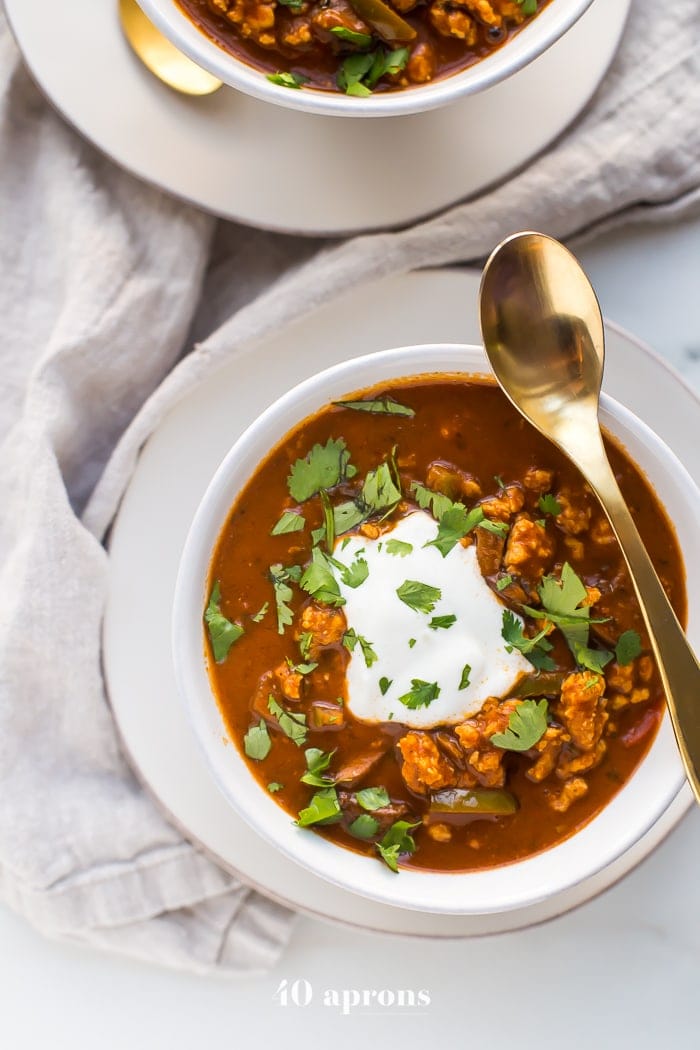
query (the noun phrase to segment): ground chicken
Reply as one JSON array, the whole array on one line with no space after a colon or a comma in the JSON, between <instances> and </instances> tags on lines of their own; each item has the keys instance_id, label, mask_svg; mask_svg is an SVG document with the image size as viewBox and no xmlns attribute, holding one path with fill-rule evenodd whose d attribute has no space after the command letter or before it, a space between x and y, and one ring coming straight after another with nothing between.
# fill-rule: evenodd
<instances>
[{"instance_id":1,"label":"ground chicken","mask_svg":"<svg viewBox=\"0 0 700 1050\"><path fill-rule=\"evenodd\" d=\"M575 774L585 772L594 768L600 763L606 752L608 745L601 739L592 750L576 755L561 754L557 764L556 775L561 779L567 779Z\"/></svg>"},{"instance_id":2,"label":"ground chicken","mask_svg":"<svg viewBox=\"0 0 700 1050\"><path fill-rule=\"evenodd\" d=\"M562 509L556 517L556 522L563 531L574 536L579 535L588 529L591 517L591 507L574 502L568 490L562 490L556 494L556 499Z\"/></svg>"},{"instance_id":3,"label":"ground chicken","mask_svg":"<svg viewBox=\"0 0 700 1050\"><path fill-rule=\"evenodd\" d=\"M602 676L586 671L569 674L563 682L560 699L556 707L556 712L571 736L574 745L582 751L588 751L594 748L599 741L608 718L603 697L605 689L605 680Z\"/></svg>"},{"instance_id":4,"label":"ground chicken","mask_svg":"<svg viewBox=\"0 0 700 1050\"><path fill-rule=\"evenodd\" d=\"M256 0L208 0L214 12L221 15L236 26L242 37L253 39L263 47L275 47L277 43L274 31L276 3L267 3Z\"/></svg>"},{"instance_id":5,"label":"ground chicken","mask_svg":"<svg viewBox=\"0 0 700 1050\"><path fill-rule=\"evenodd\" d=\"M522 509L524 502L524 494L519 485L508 485L502 493L484 500L480 504L482 510L488 518L503 522L509 522L512 516Z\"/></svg>"},{"instance_id":6,"label":"ground chicken","mask_svg":"<svg viewBox=\"0 0 700 1050\"><path fill-rule=\"evenodd\" d=\"M616 539L611 527L606 517L600 515L592 524L590 530L590 538L597 544L602 544L606 545L615 543Z\"/></svg>"},{"instance_id":7,"label":"ground chicken","mask_svg":"<svg viewBox=\"0 0 700 1050\"><path fill-rule=\"evenodd\" d=\"M505 773L502 764L505 753L502 749L488 747L483 749L473 751L468 757L469 768L473 772L481 786L490 788L503 787L505 780Z\"/></svg>"},{"instance_id":8,"label":"ground chicken","mask_svg":"<svg viewBox=\"0 0 700 1050\"><path fill-rule=\"evenodd\" d=\"M403 761L401 772L407 787L418 794L423 794L427 791L434 791L446 787L455 786L457 780L456 771L440 751L432 737L426 732L409 732L399 740L398 745Z\"/></svg>"},{"instance_id":9,"label":"ground chicken","mask_svg":"<svg viewBox=\"0 0 700 1050\"><path fill-rule=\"evenodd\" d=\"M548 794L548 805L557 812L564 813L569 809L573 802L582 797L587 793L588 789L587 783L583 778L577 777L566 782L558 794Z\"/></svg>"},{"instance_id":10,"label":"ground chicken","mask_svg":"<svg viewBox=\"0 0 700 1050\"><path fill-rule=\"evenodd\" d=\"M339 643L346 630L347 625L345 617L341 610L310 604L303 609L300 620L298 636L305 633L310 633L312 637L309 649L309 658L313 660L319 653L320 648Z\"/></svg>"},{"instance_id":11,"label":"ground chicken","mask_svg":"<svg viewBox=\"0 0 700 1050\"><path fill-rule=\"evenodd\" d=\"M420 42L414 47L406 67L406 74L409 80L414 83L422 83L430 81L436 73L436 58L432 46L426 42ZM481 495L480 488L477 495Z\"/></svg>"},{"instance_id":12,"label":"ground chicken","mask_svg":"<svg viewBox=\"0 0 700 1050\"><path fill-rule=\"evenodd\" d=\"M554 479L554 471L533 467L528 469L523 479L523 484L525 488L540 495L544 494L551 491Z\"/></svg>"},{"instance_id":13,"label":"ground chicken","mask_svg":"<svg viewBox=\"0 0 700 1050\"><path fill-rule=\"evenodd\" d=\"M431 23L437 32L443 36L456 38L464 41L467 47L474 47L478 40L478 29L477 25L470 15L461 10L452 7L441 0L436 0L430 7L429 17Z\"/></svg>"},{"instance_id":14,"label":"ground chicken","mask_svg":"<svg viewBox=\"0 0 700 1050\"><path fill-rule=\"evenodd\" d=\"M279 684L283 695L290 700L299 700L301 695L301 688L303 680L303 676L285 661L277 667L274 672Z\"/></svg>"},{"instance_id":15,"label":"ground chicken","mask_svg":"<svg viewBox=\"0 0 700 1050\"><path fill-rule=\"evenodd\" d=\"M557 763L562 747L568 736L561 727L549 726L540 740L533 749L538 753L538 758L525 774L532 782L540 782L548 777L553 771Z\"/></svg>"},{"instance_id":16,"label":"ground chicken","mask_svg":"<svg viewBox=\"0 0 700 1050\"><path fill-rule=\"evenodd\" d=\"M548 535L545 527L534 521L526 514L518 514L509 533L505 552L504 567L508 573L514 572L531 580L542 578L554 553L554 542Z\"/></svg>"},{"instance_id":17,"label":"ground chicken","mask_svg":"<svg viewBox=\"0 0 700 1050\"><path fill-rule=\"evenodd\" d=\"M446 843L451 841L452 837L452 829L446 824L440 823L426 825L426 829L429 836L434 840L441 843Z\"/></svg>"},{"instance_id":18,"label":"ground chicken","mask_svg":"<svg viewBox=\"0 0 700 1050\"><path fill-rule=\"evenodd\" d=\"M429 465L426 475L426 486L431 489L447 496L453 500L465 499L472 500L480 498L482 494L481 486L473 475L460 469L454 465L439 461L435 461ZM414 56L419 48L427 45L418 44L414 50Z\"/></svg>"},{"instance_id":19,"label":"ground chicken","mask_svg":"<svg viewBox=\"0 0 700 1050\"><path fill-rule=\"evenodd\" d=\"M301 51L307 50L313 46L313 38L310 20L305 18L295 18L288 24L280 35L281 41L285 46Z\"/></svg>"}]
</instances>

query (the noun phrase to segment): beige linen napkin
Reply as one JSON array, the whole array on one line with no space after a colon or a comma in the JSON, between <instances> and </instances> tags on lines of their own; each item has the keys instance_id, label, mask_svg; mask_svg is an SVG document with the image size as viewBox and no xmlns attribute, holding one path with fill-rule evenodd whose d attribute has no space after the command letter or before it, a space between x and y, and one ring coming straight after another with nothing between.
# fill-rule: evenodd
<instances>
[{"instance_id":1,"label":"beige linen napkin","mask_svg":"<svg viewBox=\"0 0 700 1050\"><path fill-rule=\"evenodd\" d=\"M108 566L103 540L144 442L173 403L222 363L253 348L255 340L355 285L412 268L479 259L506 233L529 226L566 238L634 220L674 221L700 208L700 7L695 0L635 0L620 53L595 98L575 125L523 172L481 197L405 231L361 237L323 250L314 242L251 231L210 219L149 189L118 170L64 126L30 83L0 16L0 376L0 479L0 896L47 934L80 940L180 967L238 972L264 968L276 958L289 933L291 916L216 867L169 825L137 784L119 750L100 675L100 628ZM201 341L178 365L174 365L193 337Z\"/></svg>"}]
</instances>

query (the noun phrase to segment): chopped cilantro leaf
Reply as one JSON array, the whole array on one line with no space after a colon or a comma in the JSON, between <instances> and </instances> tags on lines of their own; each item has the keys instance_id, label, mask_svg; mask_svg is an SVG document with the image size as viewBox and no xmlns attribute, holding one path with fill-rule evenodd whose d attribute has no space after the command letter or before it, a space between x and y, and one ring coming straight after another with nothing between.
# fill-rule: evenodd
<instances>
[{"instance_id":1,"label":"chopped cilantro leaf","mask_svg":"<svg viewBox=\"0 0 700 1050\"><path fill-rule=\"evenodd\" d=\"M560 578L549 576L544 578L538 590L542 603L543 609L535 609L523 605L523 609L527 614L536 618L548 620L561 630L573 654L576 655L577 647L588 648L589 624L605 622L607 618L591 619L589 606L580 604L587 599L588 593L584 584L569 564L565 563L562 568Z\"/></svg>"},{"instance_id":2,"label":"chopped cilantro leaf","mask_svg":"<svg viewBox=\"0 0 700 1050\"><path fill-rule=\"evenodd\" d=\"M619 638L616 646L615 653L617 661L620 665L625 665L630 663L639 656L642 650L640 635L634 630L626 630Z\"/></svg>"},{"instance_id":3,"label":"chopped cilantro leaf","mask_svg":"<svg viewBox=\"0 0 700 1050\"><path fill-rule=\"evenodd\" d=\"M525 700L516 707L509 717L508 727L505 732L492 735L490 739L492 744L505 750L520 751L526 751L533 747L544 734L547 728L548 704L545 698L538 700Z\"/></svg>"},{"instance_id":4,"label":"chopped cilantro leaf","mask_svg":"<svg viewBox=\"0 0 700 1050\"><path fill-rule=\"evenodd\" d=\"M501 475L494 475L493 477L496 482L500 491L505 489L505 483Z\"/></svg>"},{"instance_id":5,"label":"chopped cilantro leaf","mask_svg":"<svg viewBox=\"0 0 700 1050\"><path fill-rule=\"evenodd\" d=\"M415 645L416 643L416 639L414 638L410 638L408 642L408 646L412 649Z\"/></svg>"},{"instance_id":6,"label":"chopped cilantro leaf","mask_svg":"<svg viewBox=\"0 0 700 1050\"><path fill-rule=\"evenodd\" d=\"M302 85L308 82L309 78L301 74L297 74L292 72L279 71L275 73L270 73L266 75L269 81L280 86L293 89L300 89ZM293 10L297 5L288 4Z\"/></svg>"},{"instance_id":7,"label":"chopped cilantro leaf","mask_svg":"<svg viewBox=\"0 0 700 1050\"><path fill-rule=\"evenodd\" d=\"M395 539L389 539L386 544L386 550L388 554L394 556L405 557L413 551L413 545L407 542Z\"/></svg>"},{"instance_id":8,"label":"chopped cilantro leaf","mask_svg":"<svg viewBox=\"0 0 700 1050\"><path fill-rule=\"evenodd\" d=\"M442 594L439 588L413 580L406 580L395 592L401 601L415 611L427 614L433 611Z\"/></svg>"},{"instance_id":9,"label":"chopped cilantro leaf","mask_svg":"<svg viewBox=\"0 0 700 1050\"><path fill-rule=\"evenodd\" d=\"M419 679L411 679L411 690L399 698L399 701L411 710L415 710L421 707L428 707L440 694L441 690L437 682L430 683Z\"/></svg>"},{"instance_id":10,"label":"chopped cilantro leaf","mask_svg":"<svg viewBox=\"0 0 700 1050\"><path fill-rule=\"evenodd\" d=\"M556 517L562 512L562 507L553 494L549 493L541 496L538 501L538 506L541 511Z\"/></svg>"},{"instance_id":11,"label":"chopped cilantro leaf","mask_svg":"<svg viewBox=\"0 0 700 1050\"><path fill-rule=\"evenodd\" d=\"M273 586L277 615L278 633L283 635L285 627L292 623L293 617L289 604L293 596L293 591L289 585L290 581L299 582L301 571L299 566L284 567L280 563L270 567L269 574Z\"/></svg>"},{"instance_id":12,"label":"chopped cilantro leaf","mask_svg":"<svg viewBox=\"0 0 700 1050\"><path fill-rule=\"evenodd\" d=\"M462 673L458 690L461 691L469 686L470 680L471 667L469 664L465 664Z\"/></svg>"},{"instance_id":13,"label":"chopped cilantro leaf","mask_svg":"<svg viewBox=\"0 0 700 1050\"><path fill-rule=\"evenodd\" d=\"M322 489L320 492L320 496L323 508L324 520L324 538L329 553L333 552L335 541L335 533L334 514L330 499L326 490Z\"/></svg>"},{"instance_id":14,"label":"chopped cilantro leaf","mask_svg":"<svg viewBox=\"0 0 700 1050\"><path fill-rule=\"evenodd\" d=\"M342 644L347 648L350 653L354 652L356 645L359 643L366 665L369 668L376 662L378 658L371 642L360 635L353 629L348 629L343 636Z\"/></svg>"},{"instance_id":15,"label":"chopped cilantro leaf","mask_svg":"<svg viewBox=\"0 0 700 1050\"><path fill-rule=\"evenodd\" d=\"M271 531L271 535L279 535L297 532L303 530L305 525L305 519L300 513L291 511L285 511L280 518Z\"/></svg>"},{"instance_id":16,"label":"chopped cilantro leaf","mask_svg":"<svg viewBox=\"0 0 700 1050\"><path fill-rule=\"evenodd\" d=\"M379 822L369 814L361 814L348 826L348 830L352 835L361 839L369 839L375 836L379 829Z\"/></svg>"},{"instance_id":17,"label":"chopped cilantro leaf","mask_svg":"<svg viewBox=\"0 0 700 1050\"><path fill-rule=\"evenodd\" d=\"M406 821L397 821L389 829L376 847L381 857L391 870L398 874L398 859L403 854L414 854L417 845L409 831L418 826L420 822L412 824Z\"/></svg>"},{"instance_id":18,"label":"chopped cilantro leaf","mask_svg":"<svg viewBox=\"0 0 700 1050\"><path fill-rule=\"evenodd\" d=\"M273 695L268 696L268 709L278 723L282 732L298 746L302 746L306 741L307 732L306 717L304 713L286 711L277 701Z\"/></svg>"},{"instance_id":19,"label":"chopped cilantro leaf","mask_svg":"<svg viewBox=\"0 0 700 1050\"><path fill-rule=\"evenodd\" d=\"M343 26L333 26L330 31L340 39L361 48L370 46L372 42L372 35L355 31ZM335 403L342 405L342 402Z\"/></svg>"},{"instance_id":20,"label":"chopped cilantro leaf","mask_svg":"<svg viewBox=\"0 0 700 1050\"><path fill-rule=\"evenodd\" d=\"M226 658L231 647L244 633L244 629L239 624L231 622L222 613L220 607L220 584L217 580L212 590L207 608L204 613L204 619L206 623L215 661L220 664Z\"/></svg>"},{"instance_id":21,"label":"chopped cilantro leaf","mask_svg":"<svg viewBox=\"0 0 700 1050\"><path fill-rule=\"evenodd\" d=\"M389 804L390 798L387 790L383 787L370 787L359 790L356 794L357 801L361 807L368 811L373 812Z\"/></svg>"},{"instance_id":22,"label":"chopped cilantro leaf","mask_svg":"<svg viewBox=\"0 0 700 1050\"><path fill-rule=\"evenodd\" d=\"M284 785L279 782L273 781L267 784L267 790L271 793L275 793L283 789Z\"/></svg>"},{"instance_id":23,"label":"chopped cilantro leaf","mask_svg":"<svg viewBox=\"0 0 700 1050\"><path fill-rule=\"evenodd\" d=\"M350 455L342 438L338 439L329 438L326 445L315 444L306 457L297 460L292 466L288 480L288 488L293 499L299 503L303 502L323 489L332 488L346 478L353 477L357 470L350 464Z\"/></svg>"},{"instance_id":24,"label":"chopped cilantro leaf","mask_svg":"<svg viewBox=\"0 0 700 1050\"><path fill-rule=\"evenodd\" d=\"M530 16L537 13L537 0L515 0L520 6L522 11L525 16Z\"/></svg>"},{"instance_id":25,"label":"chopped cilantro leaf","mask_svg":"<svg viewBox=\"0 0 700 1050\"><path fill-rule=\"evenodd\" d=\"M379 679L379 688L382 696L385 696L393 681L384 676Z\"/></svg>"},{"instance_id":26,"label":"chopped cilantro leaf","mask_svg":"<svg viewBox=\"0 0 700 1050\"><path fill-rule=\"evenodd\" d=\"M522 622L509 610L504 608L502 622L502 636L505 642L506 651L511 652L514 648L521 652L538 670L554 670L555 664L546 654L553 648L546 638L549 628L545 628L531 639L524 635Z\"/></svg>"},{"instance_id":27,"label":"chopped cilantro leaf","mask_svg":"<svg viewBox=\"0 0 700 1050\"><path fill-rule=\"evenodd\" d=\"M468 511L462 503L453 503L439 518L437 537L423 546L435 546L440 552L444 558L459 541L477 526L484 521L484 514L481 507L475 507Z\"/></svg>"},{"instance_id":28,"label":"chopped cilantro leaf","mask_svg":"<svg viewBox=\"0 0 700 1050\"><path fill-rule=\"evenodd\" d=\"M575 647L575 657L577 664L581 667L592 671L597 674L602 673L603 669L613 658L613 653L606 650L598 650L579 645Z\"/></svg>"},{"instance_id":29,"label":"chopped cilantro leaf","mask_svg":"<svg viewBox=\"0 0 700 1050\"><path fill-rule=\"evenodd\" d=\"M332 782L332 776L322 776L322 774L328 770L332 757L335 752L324 752L320 749L316 748L309 748L305 750L305 756L307 768L307 772L300 778L303 783L313 786L322 787L326 786Z\"/></svg>"},{"instance_id":30,"label":"chopped cilantro leaf","mask_svg":"<svg viewBox=\"0 0 700 1050\"><path fill-rule=\"evenodd\" d=\"M299 638L299 649L303 659L308 660L313 640L313 636L311 632L303 632Z\"/></svg>"},{"instance_id":31,"label":"chopped cilantro leaf","mask_svg":"<svg viewBox=\"0 0 700 1050\"><path fill-rule=\"evenodd\" d=\"M414 410L397 402L389 397L376 400L334 401L334 404L340 407L373 414L396 415L408 417L412 417L416 414ZM340 36L339 27L330 30Z\"/></svg>"},{"instance_id":32,"label":"chopped cilantro leaf","mask_svg":"<svg viewBox=\"0 0 700 1050\"><path fill-rule=\"evenodd\" d=\"M506 589L513 581L513 577L509 574L505 574L497 580L496 585L496 589L500 592Z\"/></svg>"},{"instance_id":33,"label":"chopped cilantro leaf","mask_svg":"<svg viewBox=\"0 0 700 1050\"><path fill-rule=\"evenodd\" d=\"M447 615L434 617L428 622L428 627L434 630L441 629L448 629L456 623L457 617L453 614L449 614Z\"/></svg>"},{"instance_id":34,"label":"chopped cilantro leaf","mask_svg":"<svg viewBox=\"0 0 700 1050\"><path fill-rule=\"evenodd\" d=\"M316 547L312 551L312 559L300 579L300 587L321 603L336 606L344 605L345 601L340 592L338 583L332 568L332 564L327 555L322 552L320 548Z\"/></svg>"},{"instance_id":35,"label":"chopped cilantro leaf","mask_svg":"<svg viewBox=\"0 0 700 1050\"><path fill-rule=\"evenodd\" d=\"M300 811L296 822L299 827L306 827L317 824L322 825L337 823L341 818L342 814L336 789L330 786L321 789L313 794L308 806Z\"/></svg>"},{"instance_id":36,"label":"chopped cilantro leaf","mask_svg":"<svg viewBox=\"0 0 700 1050\"><path fill-rule=\"evenodd\" d=\"M270 602L266 601L257 613L252 616L252 620L257 623L261 623L267 613L269 609L269 603Z\"/></svg>"},{"instance_id":37,"label":"chopped cilantro leaf","mask_svg":"<svg viewBox=\"0 0 700 1050\"><path fill-rule=\"evenodd\" d=\"M341 534L355 528L370 517L380 514L385 517L395 509L402 497L400 482L392 457L389 461L383 463L374 471L368 471L361 490L356 499L344 502L334 508L334 520L336 535Z\"/></svg>"},{"instance_id":38,"label":"chopped cilantro leaf","mask_svg":"<svg viewBox=\"0 0 700 1050\"><path fill-rule=\"evenodd\" d=\"M367 561L358 555L350 566L342 566L339 571L343 582L346 586L354 589L358 587L368 578L369 572Z\"/></svg>"},{"instance_id":39,"label":"chopped cilantro leaf","mask_svg":"<svg viewBox=\"0 0 700 1050\"><path fill-rule=\"evenodd\" d=\"M443 514L453 506L453 502L446 496L440 493L436 493L417 482L412 482L411 489L416 502L421 509L428 511L432 514L435 519L439 521Z\"/></svg>"},{"instance_id":40,"label":"chopped cilantro leaf","mask_svg":"<svg viewBox=\"0 0 700 1050\"><path fill-rule=\"evenodd\" d=\"M478 522L478 527L499 536L505 536L508 532L510 527L507 523L498 521L493 521L485 517L482 521Z\"/></svg>"},{"instance_id":41,"label":"chopped cilantro leaf","mask_svg":"<svg viewBox=\"0 0 700 1050\"><path fill-rule=\"evenodd\" d=\"M256 761L260 761L266 758L270 751L272 746L267 727L263 720L258 723L250 726L243 740L245 754L250 758Z\"/></svg>"}]
</instances>

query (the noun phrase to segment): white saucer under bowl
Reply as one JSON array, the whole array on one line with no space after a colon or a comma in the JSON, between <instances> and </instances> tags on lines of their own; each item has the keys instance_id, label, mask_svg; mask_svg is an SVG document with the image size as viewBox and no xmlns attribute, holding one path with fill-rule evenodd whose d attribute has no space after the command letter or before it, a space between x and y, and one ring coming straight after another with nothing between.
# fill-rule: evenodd
<instances>
[{"instance_id":1,"label":"white saucer under bowl","mask_svg":"<svg viewBox=\"0 0 700 1050\"><path fill-rule=\"evenodd\" d=\"M230 807L214 783L177 696L170 646L169 617L181 550L195 510L218 463L242 431L273 400L298 381L337 361L408 342L478 341L477 297L478 275L462 271L428 271L387 279L348 294L246 351L238 351L233 360L188 395L172 410L144 448L111 533L110 583L104 626L104 666L114 715L132 764L173 822L243 880L276 899L308 913L370 930L438 937L471 936L521 928L565 912L614 883L654 848L687 809L692 797L685 787L649 832L613 864L577 886L546 901L497 916L432 915L372 902L328 883L298 866L260 838ZM620 398L667 442L697 482L700 478L700 447L694 439L700 417L700 402L662 361L617 328L608 327L608 348L604 389ZM149 606L142 602L143 579L149 580ZM164 615L153 617L154 604Z\"/></svg>"},{"instance_id":2,"label":"white saucer under bowl","mask_svg":"<svg viewBox=\"0 0 700 1050\"><path fill-rule=\"evenodd\" d=\"M73 0L63 4L42 0L4 0L10 24L34 78L58 111L95 145L123 167L168 192L223 217L277 231L327 235L406 224L475 193L524 164L560 134L592 96L615 54L632 0L597 0L565 35L527 67L492 88L436 110L404 117L348 120L285 110L225 88L202 99L179 95L154 78L133 55L120 30L116 0Z\"/></svg>"}]
</instances>

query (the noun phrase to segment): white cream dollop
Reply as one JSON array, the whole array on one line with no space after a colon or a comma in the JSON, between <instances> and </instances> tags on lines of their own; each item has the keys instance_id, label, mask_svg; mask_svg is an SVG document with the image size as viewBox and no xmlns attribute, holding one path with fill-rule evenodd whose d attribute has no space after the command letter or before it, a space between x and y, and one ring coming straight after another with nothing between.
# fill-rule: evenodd
<instances>
[{"instance_id":1,"label":"white cream dollop","mask_svg":"<svg viewBox=\"0 0 700 1050\"><path fill-rule=\"evenodd\" d=\"M507 653L501 632L504 608L481 575L474 545L465 548L459 542L444 558L435 546L424 546L437 535L437 524L429 514L419 510L400 520L394 529L374 540L356 536L338 542L333 556L346 567L360 557L366 561L369 575L356 589L346 585L337 571L348 627L371 644L377 658L369 668L360 644L356 644L347 669L347 707L358 720L371 724L391 720L410 727L425 728L441 724L456 724L479 711L488 697L505 695L523 673L532 667L518 651ZM397 590L408 580L430 585L442 593L430 613L415 611L397 596ZM439 695L426 706L411 709L398 699L411 691L413 679L439 685ZM394 539L411 545L412 550L403 557L389 552L388 541ZM435 629L428 626L433 617L456 616L453 626ZM470 666L468 685L460 690L465 664ZM390 683L382 695L381 679Z\"/></svg>"}]
</instances>

